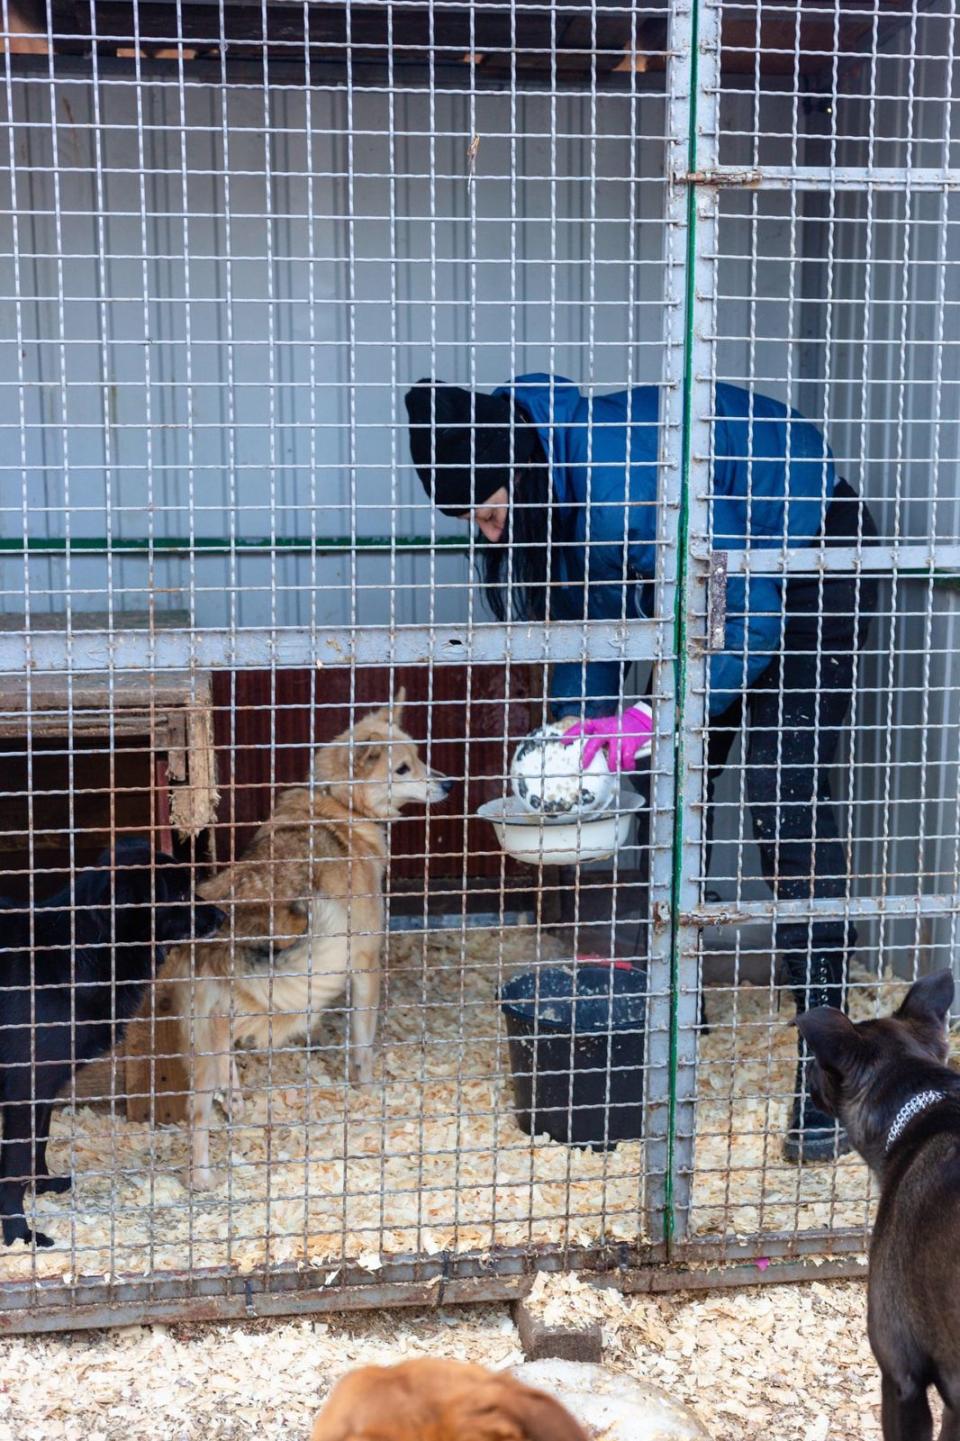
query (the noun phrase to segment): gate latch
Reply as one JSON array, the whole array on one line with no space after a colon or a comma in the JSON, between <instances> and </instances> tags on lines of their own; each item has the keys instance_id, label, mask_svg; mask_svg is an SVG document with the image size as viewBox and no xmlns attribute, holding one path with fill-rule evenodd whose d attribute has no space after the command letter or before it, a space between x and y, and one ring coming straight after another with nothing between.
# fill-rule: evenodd
<instances>
[{"instance_id":1,"label":"gate latch","mask_svg":"<svg viewBox=\"0 0 960 1441\"><path fill-rule=\"evenodd\" d=\"M706 647L708 651L723 651L725 643L726 605L728 558L725 551L714 551L710 553L707 589L707 632Z\"/></svg>"}]
</instances>

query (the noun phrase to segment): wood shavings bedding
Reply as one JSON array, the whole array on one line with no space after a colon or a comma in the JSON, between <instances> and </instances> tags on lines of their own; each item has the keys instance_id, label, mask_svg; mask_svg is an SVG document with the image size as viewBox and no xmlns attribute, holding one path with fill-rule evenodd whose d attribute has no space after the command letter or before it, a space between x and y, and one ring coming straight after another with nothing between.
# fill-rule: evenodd
<instances>
[{"instance_id":1,"label":"wood shavings bedding","mask_svg":"<svg viewBox=\"0 0 960 1441\"><path fill-rule=\"evenodd\" d=\"M200 1327L134 1326L110 1332L0 1340L0 1441L163 1441L297 1441L308 1436L312 1419L335 1380L358 1365L393 1362L418 1354L441 1354L497 1367L513 1365L523 1359L516 1333L505 1306L484 1306L444 1312L405 1311L349 1317L339 1320Z\"/></svg>"},{"instance_id":2,"label":"wood shavings bedding","mask_svg":"<svg viewBox=\"0 0 960 1441\"><path fill-rule=\"evenodd\" d=\"M663 1296L623 1296L614 1290L590 1288L574 1274L540 1278L530 1303L544 1314L600 1321L603 1333L605 1363L665 1389L672 1398L691 1407L715 1441L870 1441L881 1436L879 1374L866 1337L866 1288L863 1282L831 1282Z\"/></svg>"},{"instance_id":3,"label":"wood shavings bedding","mask_svg":"<svg viewBox=\"0 0 960 1441\"><path fill-rule=\"evenodd\" d=\"M211 1157L223 1180L212 1193L190 1193L183 1182L189 1137L182 1128L151 1128L89 1106L58 1110L51 1132L50 1169L71 1169L76 1179L71 1194L38 1198L34 1215L57 1245L34 1255L21 1246L0 1249L0 1279L138 1275L226 1265L244 1274L262 1265L292 1262L321 1268L358 1260L373 1271L391 1256L539 1244L641 1241L642 1146L625 1142L606 1155L525 1136L513 1119L506 1041L495 998L498 979L531 960L537 940L528 930L433 934L392 936L382 1022L381 1083L361 1091L344 1083L343 1027L335 1017L324 1023L318 1049L240 1057L246 1109L231 1125L216 1113ZM791 1085L795 1035L770 1009L767 991L743 989L710 1000L712 1030L702 1043L692 1221L694 1229L714 1235L866 1222L866 1170L852 1157L833 1167L788 1168L778 1158L785 1100ZM551 937L540 937L540 958L550 959ZM857 990L854 1007L871 1007L868 993Z\"/></svg>"},{"instance_id":4,"label":"wood shavings bedding","mask_svg":"<svg viewBox=\"0 0 960 1441\"><path fill-rule=\"evenodd\" d=\"M518 1337L505 1307L486 1306L434 1311L399 1311L314 1321L199 1327L131 1327L107 1333L0 1339L0 1441L122 1441L149 1436L152 1441L294 1441L307 1437L313 1416L335 1380L357 1365L397 1361L418 1354L454 1356L499 1368L521 1360ZM865 1337L865 1286L858 1282L769 1287L688 1295L625 1298L612 1291L588 1291L575 1277L552 1277L546 1302L576 1316L585 1309L602 1321L607 1364L656 1385L693 1408L716 1441L873 1441L880 1437L878 1373Z\"/></svg>"},{"instance_id":5,"label":"wood shavings bedding","mask_svg":"<svg viewBox=\"0 0 960 1441\"><path fill-rule=\"evenodd\" d=\"M604 1223L608 1239L638 1240L641 1145L625 1143L607 1156L524 1136L513 1119L506 1042L495 1000L498 970L528 962L534 942L529 932L471 933L464 952L458 936L392 937L381 1031L380 1083L361 1090L344 1082L343 1026L333 1019L324 1024L320 1050L298 1047L272 1056L239 1054L245 1104L242 1119L229 1125L218 1116L210 1150L222 1183L211 1193L190 1193L183 1184L189 1136L182 1128L152 1129L88 1106L58 1111L51 1130L50 1167L74 1172L74 1189L64 1197L40 1197L34 1208L37 1222L58 1244L34 1256L21 1246L0 1251L0 1279L72 1275L117 1275L229 1265L244 1273L267 1262L325 1264L358 1259L374 1270L385 1257L446 1250L485 1252L496 1246L594 1242Z\"/></svg>"}]
</instances>

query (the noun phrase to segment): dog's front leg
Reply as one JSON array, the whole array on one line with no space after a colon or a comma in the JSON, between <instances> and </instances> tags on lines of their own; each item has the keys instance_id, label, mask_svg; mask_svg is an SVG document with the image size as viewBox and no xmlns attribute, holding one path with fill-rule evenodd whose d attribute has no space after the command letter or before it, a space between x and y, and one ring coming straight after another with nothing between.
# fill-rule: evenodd
<instances>
[{"instance_id":1,"label":"dog's front leg","mask_svg":"<svg viewBox=\"0 0 960 1441\"><path fill-rule=\"evenodd\" d=\"M231 1028L227 1017L209 1017L205 1024L196 1026L197 1051L192 1065L192 1084L188 1107L188 1117L192 1141L192 1153L190 1183L194 1189L210 1189L216 1184L210 1165L210 1136L214 1095L222 1081L224 1069L230 1077L230 1066L233 1059Z\"/></svg>"},{"instance_id":2,"label":"dog's front leg","mask_svg":"<svg viewBox=\"0 0 960 1441\"><path fill-rule=\"evenodd\" d=\"M42 1232L32 1232L26 1220L24 1210L24 1191L33 1179L34 1146L31 1136L33 1107L29 1101L21 1104L6 1103L3 1108L3 1138L0 1144L0 1213L4 1243L10 1246L16 1239L28 1243L35 1238L38 1247L51 1247L55 1243Z\"/></svg>"},{"instance_id":3,"label":"dog's front leg","mask_svg":"<svg viewBox=\"0 0 960 1441\"><path fill-rule=\"evenodd\" d=\"M231 1053L230 1059L220 1057L215 1092L215 1098L230 1123L243 1119L244 1102L239 1073L235 1058Z\"/></svg>"},{"instance_id":4,"label":"dog's front leg","mask_svg":"<svg viewBox=\"0 0 960 1441\"><path fill-rule=\"evenodd\" d=\"M209 1075L208 1068L198 1061L195 1070L188 1108L188 1119L191 1135L191 1153L190 1184L192 1188L203 1190L211 1189L213 1185L213 1176L210 1168L209 1139L213 1100L212 1079Z\"/></svg>"},{"instance_id":5,"label":"dog's front leg","mask_svg":"<svg viewBox=\"0 0 960 1441\"><path fill-rule=\"evenodd\" d=\"M37 1195L46 1193L63 1194L72 1187L72 1175L51 1175L48 1168L46 1152L52 1116L52 1106L48 1103L37 1107L35 1116L34 1169L34 1190Z\"/></svg>"},{"instance_id":6,"label":"dog's front leg","mask_svg":"<svg viewBox=\"0 0 960 1441\"><path fill-rule=\"evenodd\" d=\"M904 1395L894 1378L884 1373L882 1379L882 1427L884 1441L933 1441L932 1417L925 1386L921 1385Z\"/></svg>"},{"instance_id":7,"label":"dog's front leg","mask_svg":"<svg viewBox=\"0 0 960 1441\"><path fill-rule=\"evenodd\" d=\"M230 1066L230 1080L227 1098L228 1114L231 1121L242 1119L244 1109L244 1100L240 1076L235 1056L231 1053Z\"/></svg>"},{"instance_id":8,"label":"dog's front leg","mask_svg":"<svg viewBox=\"0 0 960 1441\"><path fill-rule=\"evenodd\" d=\"M368 964L352 973L350 991L351 1006L350 1017L350 1080L355 1084L371 1084L374 1078L374 1047L377 1027L380 985L380 958L379 949L375 955L361 958Z\"/></svg>"}]
</instances>

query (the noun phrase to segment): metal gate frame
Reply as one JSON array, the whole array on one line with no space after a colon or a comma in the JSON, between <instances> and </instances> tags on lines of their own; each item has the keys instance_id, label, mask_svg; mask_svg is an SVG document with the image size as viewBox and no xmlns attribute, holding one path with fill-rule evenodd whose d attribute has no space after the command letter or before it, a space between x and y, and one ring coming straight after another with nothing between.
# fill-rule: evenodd
<instances>
[{"instance_id":1,"label":"metal gate frame","mask_svg":"<svg viewBox=\"0 0 960 1441\"><path fill-rule=\"evenodd\" d=\"M941 542L872 544L867 551L854 546L798 547L718 553L711 552L709 501L711 386L718 337L713 306L718 292L718 224L723 193L747 188L752 192L818 192L832 199L838 191L899 191L907 197L907 222L913 192L933 192L941 197L942 234L946 235L946 199L960 183L960 172L949 167L949 131L945 139L942 169L909 166L891 167L842 166L832 153L823 165L737 167L720 162L721 27L723 0L679 0L675 7L669 61L669 226L684 229L686 243L685 302L682 319L676 310L668 312L668 344L682 353L684 404L680 463L679 570L676 621L677 668L674 873L670 897L670 975L671 989L669 1175L664 1198L664 1227L669 1262L689 1266L713 1257L724 1263L762 1255L766 1258L834 1257L843 1274L863 1274L865 1238L863 1228L824 1228L768 1234L743 1240L690 1236L689 1219L695 1126L697 1006L700 941L704 927L732 927L760 919L771 925L783 918L912 918L919 938L922 918L960 911L960 894L948 893L726 903L705 901L697 884L702 839L706 672L711 637L703 634L704 616L710 626L710 575L719 562L721 574L871 573L896 585L904 575L932 583L937 576L957 574L960 546ZM911 37L908 52L916 52L918 9L903 19ZM689 97L686 140L682 135L684 97ZM838 143L834 106L831 140Z\"/></svg>"},{"instance_id":2,"label":"metal gate frame","mask_svg":"<svg viewBox=\"0 0 960 1441\"><path fill-rule=\"evenodd\" d=\"M689 1224L695 1126L700 934L703 927L818 912L850 916L921 915L960 909L960 895L744 904L705 904L698 884L703 818L701 788L705 751L705 694L710 645L710 597L711 575L847 570L853 562L892 578L907 568L925 575L960 564L960 546L879 545L866 557L849 549L740 552L717 558L709 550L709 502L712 312L717 280L717 227L722 193L729 190L913 188L945 193L960 183L957 172L796 166L745 171L719 163L720 0L673 0L666 78L665 215L666 274L661 473L664 479L658 526L659 614L654 620L508 625L491 624L222 630L30 632L0 634L0 671L28 674L127 670L146 675L211 666L422 665L581 661L585 642L591 655L654 662L659 701L653 759L650 995L647 1050L649 1066L645 1176L649 1246L505 1251L489 1257L443 1256L385 1264L377 1275L348 1267L327 1285L298 1266L280 1266L245 1277L226 1271L172 1274L136 1282L98 1278L5 1285L0 1292L0 1332L91 1326L142 1319L234 1317L515 1297L530 1288L534 1270L574 1268L614 1279L627 1291L789 1279L804 1273L803 1256L817 1256L816 1274L861 1275L863 1232L827 1230L759 1237L745 1242L691 1238ZM761 1273L749 1262L760 1255L783 1259ZM714 1261L735 1263L718 1272Z\"/></svg>"}]
</instances>

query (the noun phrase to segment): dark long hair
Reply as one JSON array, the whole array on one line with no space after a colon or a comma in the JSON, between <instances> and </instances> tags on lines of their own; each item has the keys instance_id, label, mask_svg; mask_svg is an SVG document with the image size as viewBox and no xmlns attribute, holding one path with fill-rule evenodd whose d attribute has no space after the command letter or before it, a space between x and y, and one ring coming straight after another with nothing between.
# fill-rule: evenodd
<instances>
[{"instance_id":1,"label":"dark long hair","mask_svg":"<svg viewBox=\"0 0 960 1441\"><path fill-rule=\"evenodd\" d=\"M551 560L560 532L557 504L552 494L550 469L545 459L515 472L511 507L506 527L499 541L492 543L481 537L478 556L478 571L488 606L497 620L548 620L551 583L557 580L551 573Z\"/></svg>"}]
</instances>

